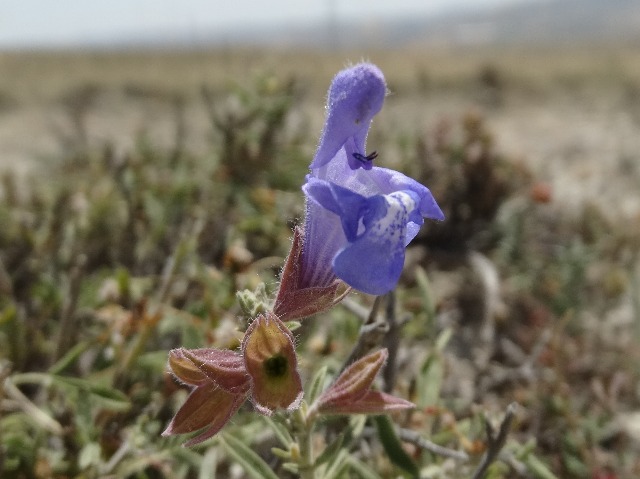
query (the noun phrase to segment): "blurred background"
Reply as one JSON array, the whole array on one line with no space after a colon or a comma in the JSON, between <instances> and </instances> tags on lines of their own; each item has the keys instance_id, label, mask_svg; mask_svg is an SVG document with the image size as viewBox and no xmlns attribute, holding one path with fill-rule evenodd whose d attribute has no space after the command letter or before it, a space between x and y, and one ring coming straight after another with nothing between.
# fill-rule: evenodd
<instances>
[{"instance_id":1,"label":"blurred background","mask_svg":"<svg viewBox=\"0 0 640 479\"><path fill-rule=\"evenodd\" d=\"M212 441L197 455L179 448L180 441L158 436L187 393L165 375L167 351L175 347L237 347L240 313L234 292L264 283L273 294L294 226L303 215L301 186L323 125L325 95L333 75L345 66L363 60L377 63L386 75L390 92L369 134L368 149L379 152L378 165L396 168L429 186L448 217L444 223L429 223L408 249L405 272L397 293L398 307L410 317L397 361L402 370L395 392L415 402L419 409L401 425L445 446L466 451L472 460L459 464L416 448L411 456L434 477L469 477L485 448L484 412L498 418L512 400L522 405L505 451L490 477L640 478L640 117L640 0L312 0L308 1L114 0L108 2L24 0L0 2L0 382L0 477L216 477L243 477ZM371 307L372 298L353 294L351 308L334 308L330 321L312 321L298 344L305 379L314 366L346 357L358 333L357 306ZM257 435L258 416L246 413L229 428L268 456L272 439ZM361 457L384 477L397 477L398 469L379 454L381 446L368 436Z\"/></svg>"},{"instance_id":2,"label":"blurred background","mask_svg":"<svg viewBox=\"0 0 640 479\"><path fill-rule=\"evenodd\" d=\"M330 76L347 63L366 59L376 62L386 71L392 90L390 117L402 116L413 130L424 128L443 116L454 115L478 105L500 132L500 144L508 153L524 157L550 180L563 186L555 192L570 196L613 192L601 183L600 167L611 170L629 163L637 148L639 58L638 54L640 6L635 0L543 0L369 1L253 2L161 1L93 3L72 0L58 6L45 1L32 0L0 5L0 149L3 167L26 168L35 158L52 154L65 134L81 134L85 142L129 145L142 130L162 143L175 112L162 106L161 96L182 96L189 148L201 148L209 125L199 103L202 84L217 89L262 73L296 77L305 93L303 100L319 105ZM579 188L563 183L569 162L583 177ZM314 107L311 120L315 132L321 125L321 110ZM633 200L620 198L625 211ZM422 95L418 103L411 96Z\"/></svg>"}]
</instances>

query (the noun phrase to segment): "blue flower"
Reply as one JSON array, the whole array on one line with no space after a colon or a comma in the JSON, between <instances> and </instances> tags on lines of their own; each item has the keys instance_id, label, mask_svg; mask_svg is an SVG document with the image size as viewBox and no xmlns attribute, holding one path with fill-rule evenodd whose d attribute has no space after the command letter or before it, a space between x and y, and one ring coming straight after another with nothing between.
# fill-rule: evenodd
<instances>
[{"instance_id":1,"label":"blue flower","mask_svg":"<svg viewBox=\"0 0 640 479\"><path fill-rule=\"evenodd\" d=\"M327 116L320 142L303 189L307 198L304 238L302 250L301 287L327 287L339 279L356 289L369 294L379 295L391 291L398 282L403 267L406 247L417 234L425 218L443 220L444 216L429 190L418 182L394 170L372 166L377 153L367 154L365 150L366 137L373 117L380 111L387 90L383 74L375 65L363 63L339 72L334 79L328 93Z\"/></svg>"}]
</instances>

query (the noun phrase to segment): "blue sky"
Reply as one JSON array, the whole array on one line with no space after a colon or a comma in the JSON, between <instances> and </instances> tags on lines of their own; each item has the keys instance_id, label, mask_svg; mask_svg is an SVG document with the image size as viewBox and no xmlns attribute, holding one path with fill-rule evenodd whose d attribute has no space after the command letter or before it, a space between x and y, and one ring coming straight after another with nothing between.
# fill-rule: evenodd
<instances>
[{"instance_id":1,"label":"blue sky","mask_svg":"<svg viewBox=\"0 0 640 479\"><path fill-rule=\"evenodd\" d=\"M447 10L459 10L512 3L522 0L56 0L1 0L0 5L0 47L59 46L75 46L108 40L119 40L138 34L148 35L157 32L172 32L186 36L190 35L197 36L211 33L281 25L289 23L304 24L321 22L327 19L332 8L336 18L343 20L361 19L368 20L411 15L429 15Z\"/></svg>"}]
</instances>

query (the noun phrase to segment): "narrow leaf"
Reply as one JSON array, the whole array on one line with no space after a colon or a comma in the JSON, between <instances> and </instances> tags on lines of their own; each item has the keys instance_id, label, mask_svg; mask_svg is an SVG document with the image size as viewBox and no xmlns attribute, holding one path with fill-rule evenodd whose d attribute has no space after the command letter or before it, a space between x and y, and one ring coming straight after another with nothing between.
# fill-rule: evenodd
<instances>
[{"instance_id":1,"label":"narrow leaf","mask_svg":"<svg viewBox=\"0 0 640 479\"><path fill-rule=\"evenodd\" d=\"M318 370L315 374L308 388L307 401L310 404L314 404L313 403L323 390L326 378L327 372L327 366L325 365Z\"/></svg>"},{"instance_id":2,"label":"narrow leaf","mask_svg":"<svg viewBox=\"0 0 640 479\"><path fill-rule=\"evenodd\" d=\"M247 445L239 439L229 434L221 434L219 438L220 443L231 457L244 469L248 476L254 479L278 479L277 476L265 461L259 456Z\"/></svg>"},{"instance_id":3,"label":"narrow leaf","mask_svg":"<svg viewBox=\"0 0 640 479\"><path fill-rule=\"evenodd\" d=\"M69 366L85 351L93 344L87 341L83 341L78 343L63 355L55 364L50 367L48 372L52 374L58 374Z\"/></svg>"},{"instance_id":4,"label":"narrow leaf","mask_svg":"<svg viewBox=\"0 0 640 479\"><path fill-rule=\"evenodd\" d=\"M267 423L274 433L274 434L279 441L284 447L289 448L292 443L293 443L293 439L286 427L280 423L268 416L262 416L262 419Z\"/></svg>"},{"instance_id":5,"label":"narrow leaf","mask_svg":"<svg viewBox=\"0 0 640 479\"><path fill-rule=\"evenodd\" d=\"M415 463L404 450L400 441L396 433L391 419L387 416L376 416L374 419L378 431L378 435L387 455L391 462L405 471L415 478L419 478L419 469Z\"/></svg>"},{"instance_id":6,"label":"narrow leaf","mask_svg":"<svg viewBox=\"0 0 640 479\"><path fill-rule=\"evenodd\" d=\"M315 465L316 467L326 462L333 460L335 455L341 450L348 450L355 438L359 437L362 433L367 418L363 415L352 415L347 426L335 440L330 443L320 455L316 458Z\"/></svg>"},{"instance_id":7,"label":"narrow leaf","mask_svg":"<svg viewBox=\"0 0 640 479\"><path fill-rule=\"evenodd\" d=\"M334 457L339 451L343 449L343 446L347 432L352 432L348 429L339 434L337 438L329 444L315 460L315 467L317 467L324 463L334 459Z\"/></svg>"},{"instance_id":8,"label":"narrow leaf","mask_svg":"<svg viewBox=\"0 0 640 479\"><path fill-rule=\"evenodd\" d=\"M81 391L87 392L100 401L103 407L117 411L122 411L127 410L130 406L130 402L127 396L120 391L100 384L96 384L88 380L80 378L54 375L50 375L52 383L58 385L76 388Z\"/></svg>"},{"instance_id":9,"label":"narrow leaf","mask_svg":"<svg viewBox=\"0 0 640 479\"><path fill-rule=\"evenodd\" d=\"M422 366L417 378L418 407L422 408L438 404L441 389L444 376L444 367L440 355L432 352L427 358Z\"/></svg>"},{"instance_id":10,"label":"narrow leaf","mask_svg":"<svg viewBox=\"0 0 640 479\"><path fill-rule=\"evenodd\" d=\"M350 454L347 461L350 468L363 479L383 479L376 472L367 465Z\"/></svg>"},{"instance_id":11,"label":"narrow leaf","mask_svg":"<svg viewBox=\"0 0 640 479\"><path fill-rule=\"evenodd\" d=\"M523 461L531 473L538 479L558 479L558 477L552 473L542 461L533 454L529 454Z\"/></svg>"},{"instance_id":12,"label":"narrow leaf","mask_svg":"<svg viewBox=\"0 0 640 479\"><path fill-rule=\"evenodd\" d=\"M219 448L209 448L204 455L201 463L199 472L198 479L216 479L216 471L219 460L218 456L219 454Z\"/></svg>"},{"instance_id":13,"label":"narrow leaf","mask_svg":"<svg viewBox=\"0 0 640 479\"><path fill-rule=\"evenodd\" d=\"M349 455L348 451L342 448L333 459L333 460L328 467L326 472L323 476L323 479L335 479L341 476L342 473L346 468Z\"/></svg>"},{"instance_id":14,"label":"narrow leaf","mask_svg":"<svg viewBox=\"0 0 640 479\"><path fill-rule=\"evenodd\" d=\"M426 271L421 267L417 267L415 273L417 282L422 295L424 307L423 308L427 315L427 319L426 323L427 329L427 333L430 334L435 330L436 307L434 299L434 295Z\"/></svg>"}]
</instances>

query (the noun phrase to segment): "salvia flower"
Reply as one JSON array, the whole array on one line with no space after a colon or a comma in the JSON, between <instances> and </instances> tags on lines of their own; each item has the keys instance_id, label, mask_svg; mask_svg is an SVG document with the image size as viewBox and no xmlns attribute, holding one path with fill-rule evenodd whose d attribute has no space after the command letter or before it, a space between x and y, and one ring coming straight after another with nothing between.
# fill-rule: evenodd
<instances>
[{"instance_id":1,"label":"salvia flower","mask_svg":"<svg viewBox=\"0 0 640 479\"><path fill-rule=\"evenodd\" d=\"M382 72L374 65L363 63L339 72L333 81L328 94L327 116L322 136L303 189L307 199L303 246L300 263L300 288L325 288L334 284L337 279L362 292L378 295L386 293L395 287L402 271L406 247L417 234L425 218L440 220L445 218L428 188L397 171L373 166L377 153L366 154L365 141L373 116L380 111L386 92L386 84Z\"/></svg>"},{"instance_id":2,"label":"salvia flower","mask_svg":"<svg viewBox=\"0 0 640 479\"><path fill-rule=\"evenodd\" d=\"M194 387L184 404L178 411L162 435L166 436L204 430L184 445L189 446L200 443L219 432L246 400L250 399L257 411L265 415L270 415L277 409L293 410L299 406L303 394L292 335L283 323L272 312L257 317L247 329L240 352L207 348L190 350L182 348L171 350L169 357L169 366L174 375L181 381Z\"/></svg>"},{"instance_id":3,"label":"salvia flower","mask_svg":"<svg viewBox=\"0 0 640 479\"><path fill-rule=\"evenodd\" d=\"M403 399L379 391L371 390L372 383L388 356L387 349L383 349L366 356L355 362L343 371L337 379L318 399L314 406L319 412L327 414L385 414L393 411L414 408L414 404Z\"/></svg>"}]
</instances>

